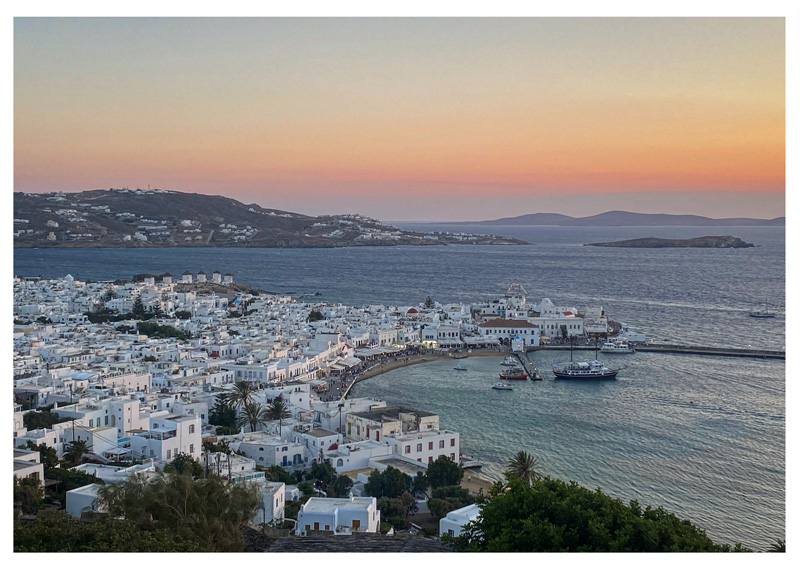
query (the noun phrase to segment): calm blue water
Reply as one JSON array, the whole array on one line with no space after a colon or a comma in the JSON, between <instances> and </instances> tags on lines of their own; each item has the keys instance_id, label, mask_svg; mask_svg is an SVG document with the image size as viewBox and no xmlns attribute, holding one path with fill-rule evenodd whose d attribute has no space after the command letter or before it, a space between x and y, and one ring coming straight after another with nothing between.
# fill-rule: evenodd
<instances>
[{"instance_id":1,"label":"calm blue water","mask_svg":"<svg viewBox=\"0 0 800 566\"><path fill-rule=\"evenodd\" d=\"M636 325L650 337L679 343L781 349L785 347L785 229L770 227L622 227L604 228L448 226L405 224L420 230L492 232L525 239L533 245L314 249L14 250L14 273L59 278L69 273L80 279L128 278L142 272L181 274L184 270L234 272L237 280L276 292L322 293L322 300L352 304L418 304L429 295L441 302L483 300L503 293L511 282L522 282L533 301L547 296L557 304L579 306L602 304L612 319ZM636 353L623 359L630 366L614 383L544 382L520 384L512 393L489 390L500 368L498 359L467 358L468 372L453 372L449 362L424 364L398 370L360 384L355 392L440 413L443 426L462 432L463 450L486 461L486 473L497 477L509 457L521 447L539 456L547 473L602 489L625 500L637 497L643 503L660 504L704 527L715 541L744 543L758 549L785 535L785 363L772 361ZM650 236L680 238L729 234L761 246L742 250L671 249L656 250L584 247L584 243ZM781 314L773 320L750 319L746 312L767 300ZM544 370L565 354L532 353L532 361Z\"/></svg>"},{"instance_id":2,"label":"calm blue water","mask_svg":"<svg viewBox=\"0 0 800 566\"><path fill-rule=\"evenodd\" d=\"M37 249L14 250L15 274L62 277L69 273L79 279L129 278L142 272L181 274L184 270L234 272L236 280L275 292L322 293L323 300L348 304L385 304L408 305L420 303L429 295L440 302L475 301L503 294L511 281L523 283L533 301L547 296L559 305L603 304L613 320L632 323L653 338L691 344L721 344L781 349L786 344L783 311L785 303L785 249L784 228L632 227L597 228L460 226L456 229L511 235L534 243L528 246L454 246L317 249L210 248L176 249ZM728 233L763 247L737 250L691 249L656 250L584 247L583 243L649 236L684 238ZM749 319L747 312L765 301L782 313L775 319ZM454 229L450 226L413 225L420 229Z\"/></svg>"},{"instance_id":3,"label":"calm blue water","mask_svg":"<svg viewBox=\"0 0 800 566\"><path fill-rule=\"evenodd\" d=\"M615 367L627 365L615 382L554 381L547 370L554 363L569 360L566 352L536 352L529 355L546 380L541 382L515 382L513 392L491 390L498 377L501 358L475 357L459 361L468 371L454 372L455 361L432 362L398 369L356 385L352 395L379 398L389 403L416 406L439 414L441 427L461 432L462 451L484 461L483 474L498 480L508 460L519 449L527 449L540 460L544 473L602 490L625 501L635 498L645 504L660 505L702 527L717 542L742 543L759 550L785 536L785 450L784 363L773 361L749 361L643 353L598 356ZM575 352L576 360L592 359L592 352Z\"/></svg>"}]
</instances>

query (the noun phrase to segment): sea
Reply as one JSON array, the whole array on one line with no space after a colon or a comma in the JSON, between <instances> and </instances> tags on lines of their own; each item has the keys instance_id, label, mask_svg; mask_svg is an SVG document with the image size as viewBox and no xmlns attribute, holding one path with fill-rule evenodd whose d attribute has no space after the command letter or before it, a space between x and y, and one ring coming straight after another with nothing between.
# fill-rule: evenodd
<instances>
[{"instance_id":1,"label":"sea","mask_svg":"<svg viewBox=\"0 0 800 566\"><path fill-rule=\"evenodd\" d=\"M523 246L415 246L315 249L209 248L114 249L17 249L14 253L14 274L98 280L129 279L138 273L231 272L239 282L316 301L357 305L418 305L429 296L439 303L484 301L502 297L512 283L522 284L531 303L547 297L560 306L601 305L612 320L629 323L655 341L692 345L785 350L785 229L781 227L538 227L394 223L409 230L504 234L530 242ZM643 505L660 506L704 528L713 540L763 549L785 536L785 365L784 361L637 352L631 355L599 354L605 362L627 366L614 381L595 383L553 381L547 373L552 364L568 360L568 352L532 352L529 357L546 378L541 382L521 382L511 392L491 390L500 370L499 359L474 357L460 361L469 371L455 372L451 361L438 361L399 369L358 384L353 393L439 413L442 427L461 433L462 451L484 462L483 474L499 479L508 460L519 448L534 453L544 473L602 490L625 501L636 499ZM644 249L591 247L583 244L643 237L685 238L730 234L758 246L744 249ZM765 306L778 314L774 319L750 318L748 312ZM593 359L594 352L575 351L576 359Z\"/></svg>"}]
</instances>

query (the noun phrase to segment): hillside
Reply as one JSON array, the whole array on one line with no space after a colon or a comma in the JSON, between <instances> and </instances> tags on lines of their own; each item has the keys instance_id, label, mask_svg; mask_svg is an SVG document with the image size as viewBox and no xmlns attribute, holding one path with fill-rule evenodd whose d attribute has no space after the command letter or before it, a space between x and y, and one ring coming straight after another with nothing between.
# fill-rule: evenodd
<instances>
[{"instance_id":1,"label":"hillside","mask_svg":"<svg viewBox=\"0 0 800 566\"><path fill-rule=\"evenodd\" d=\"M573 217L561 214L545 213L537 213L480 222L476 224L489 225L575 226L785 226L785 217L769 219L743 218L728 218L716 219L695 215L654 214L636 213L621 211L610 211L605 213L584 217Z\"/></svg>"},{"instance_id":2,"label":"hillside","mask_svg":"<svg viewBox=\"0 0 800 566\"><path fill-rule=\"evenodd\" d=\"M526 244L523 240L493 235L412 232L384 224L377 220L355 214L316 217L243 203L227 197L155 189L151 190L110 189L85 191L77 193L14 193L14 247L190 247L213 246L252 247L325 247L466 244Z\"/></svg>"}]
</instances>

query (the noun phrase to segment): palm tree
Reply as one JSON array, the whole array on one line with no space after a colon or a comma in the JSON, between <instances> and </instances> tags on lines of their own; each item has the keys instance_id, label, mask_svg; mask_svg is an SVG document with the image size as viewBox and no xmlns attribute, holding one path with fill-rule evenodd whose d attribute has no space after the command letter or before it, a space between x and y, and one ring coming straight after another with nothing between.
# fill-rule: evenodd
<instances>
[{"instance_id":1,"label":"palm tree","mask_svg":"<svg viewBox=\"0 0 800 566\"><path fill-rule=\"evenodd\" d=\"M83 454L89 453L89 450L85 440L74 440L67 444L64 450L64 459L74 465L80 464Z\"/></svg>"},{"instance_id":2,"label":"palm tree","mask_svg":"<svg viewBox=\"0 0 800 566\"><path fill-rule=\"evenodd\" d=\"M261 404L253 402L248 402L242 408L242 413L237 419L237 426L240 427L249 424L251 432L255 432L257 426L271 419L267 407Z\"/></svg>"},{"instance_id":3,"label":"palm tree","mask_svg":"<svg viewBox=\"0 0 800 566\"><path fill-rule=\"evenodd\" d=\"M276 399L267 406L267 413L269 420L279 420L279 435L282 431L282 420L291 416L291 414L288 405L283 401L279 399Z\"/></svg>"},{"instance_id":4,"label":"palm tree","mask_svg":"<svg viewBox=\"0 0 800 566\"><path fill-rule=\"evenodd\" d=\"M529 484L542 477L539 467L540 465L536 458L526 451L520 449L510 460L507 468L507 472L522 479Z\"/></svg>"},{"instance_id":5,"label":"palm tree","mask_svg":"<svg viewBox=\"0 0 800 566\"><path fill-rule=\"evenodd\" d=\"M786 551L785 539L778 539L776 542L771 544L769 549L767 552L785 553Z\"/></svg>"},{"instance_id":6,"label":"palm tree","mask_svg":"<svg viewBox=\"0 0 800 566\"><path fill-rule=\"evenodd\" d=\"M251 381L241 381L234 383L234 389L227 397L226 401L230 406L237 407L243 407L247 404L252 402L254 396L258 389L256 384Z\"/></svg>"}]
</instances>

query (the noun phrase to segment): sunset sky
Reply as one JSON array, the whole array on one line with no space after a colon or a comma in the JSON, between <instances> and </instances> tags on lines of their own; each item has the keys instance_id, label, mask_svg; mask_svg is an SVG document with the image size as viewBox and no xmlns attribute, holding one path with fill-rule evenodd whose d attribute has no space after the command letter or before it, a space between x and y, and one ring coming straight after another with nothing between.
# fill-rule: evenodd
<instances>
[{"instance_id":1,"label":"sunset sky","mask_svg":"<svg viewBox=\"0 0 800 566\"><path fill-rule=\"evenodd\" d=\"M310 214L356 212L387 220L477 220L539 212L556 212L580 216L615 210L772 218L784 214L785 169L784 19L550 19L62 19L16 18L14 42L14 190L43 191L148 186L229 196L245 202Z\"/></svg>"}]
</instances>

